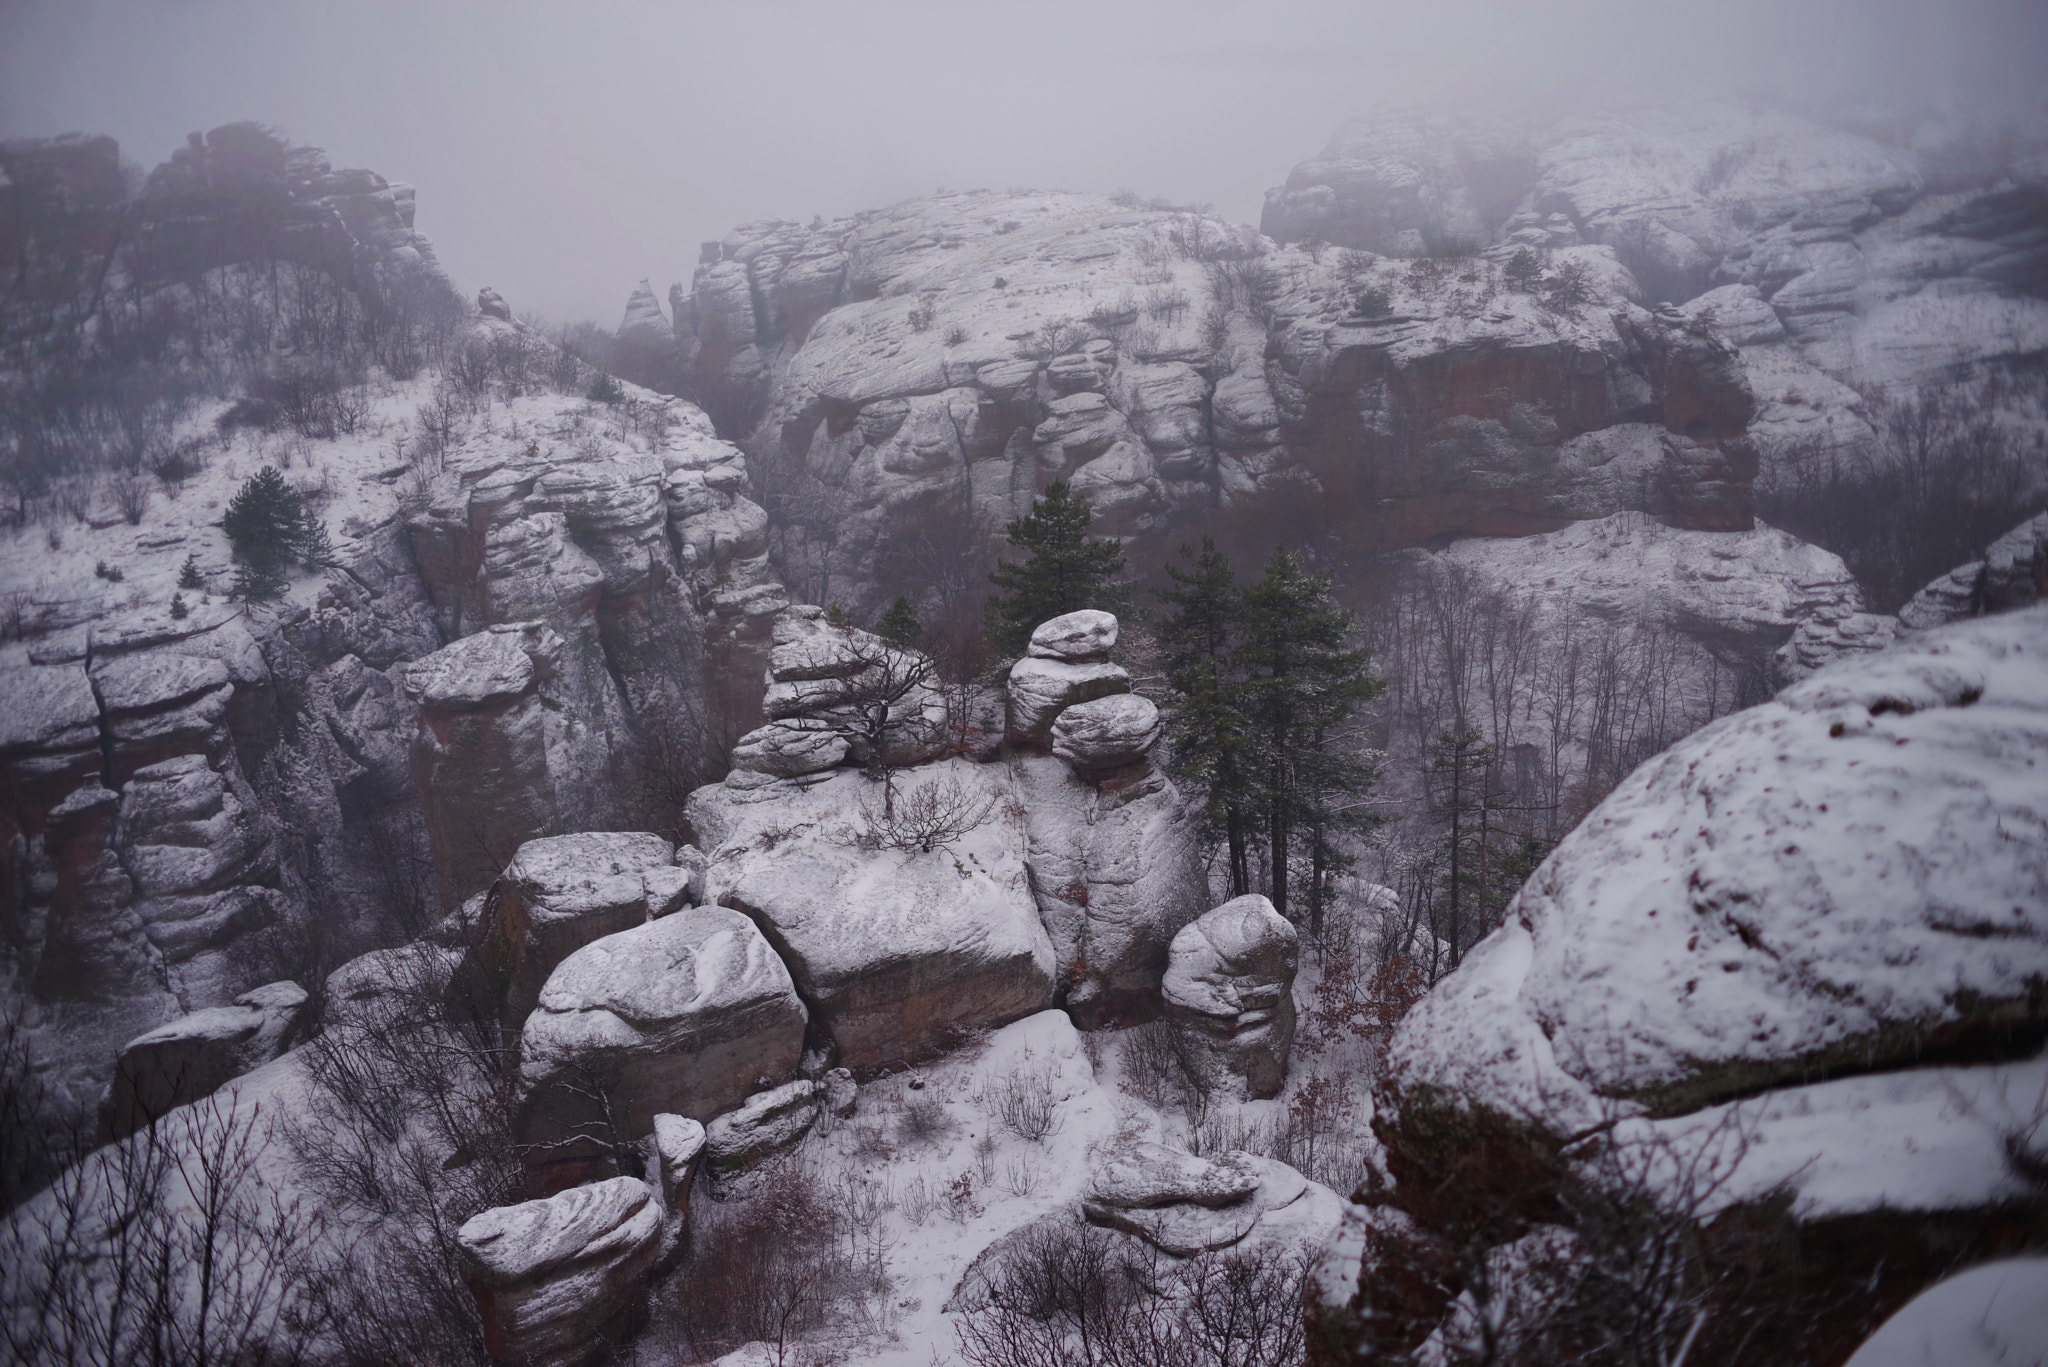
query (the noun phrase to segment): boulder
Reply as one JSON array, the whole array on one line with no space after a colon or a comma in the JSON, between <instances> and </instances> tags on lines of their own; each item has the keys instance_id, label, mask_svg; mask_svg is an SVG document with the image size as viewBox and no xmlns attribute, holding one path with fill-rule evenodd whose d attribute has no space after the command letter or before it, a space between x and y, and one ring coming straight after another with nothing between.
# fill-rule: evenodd
<instances>
[{"instance_id":1,"label":"boulder","mask_svg":"<svg viewBox=\"0 0 2048 1367\"><path fill-rule=\"evenodd\" d=\"M330 1028L358 1026L376 1029L397 1021L424 1019L424 1007L443 998L464 959L464 951L416 940L408 944L364 954L341 965L331 972L325 982L323 1025Z\"/></svg>"},{"instance_id":2,"label":"boulder","mask_svg":"<svg viewBox=\"0 0 2048 1367\"><path fill-rule=\"evenodd\" d=\"M1119 624L1117 616L1105 611L1085 609L1053 618L1039 625L1031 634L1028 651L1030 657L1079 663L1106 660L1118 640Z\"/></svg>"},{"instance_id":3,"label":"boulder","mask_svg":"<svg viewBox=\"0 0 2048 1367\"><path fill-rule=\"evenodd\" d=\"M687 897L689 874L673 863L674 845L661 837L645 833L595 832L533 839L520 846L485 902L493 924L478 952L485 981L497 997L506 1031L513 1037L538 1000L543 985L559 964L583 945L673 912Z\"/></svg>"},{"instance_id":4,"label":"boulder","mask_svg":"<svg viewBox=\"0 0 2048 1367\"><path fill-rule=\"evenodd\" d=\"M754 1184L750 1181L762 1165L794 1148L808 1133L818 1119L828 1092L824 1085L807 1079L800 1079L751 1096L741 1107L718 1117L705 1127L703 1170L713 1199L725 1200L746 1194Z\"/></svg>"},{"instance_id":5,"label":"boulder","mask_svg":"<svg viewBox=\"0 0 2048 1367\"><path fill-rule=\"evenodd\" d=\"M1160 718L1156 704L1137 694L1123 693L1077 703L1062 709L1053 724L1051 736L1053 754L1081 771L1104 772L1141 762L1160 737Z\"/></svg>"},{"instance_id":6,"label":"boulder","mask_svg":"<svg viewBox=\"0 0 2048 1367\"><path fill-rule=\"evenodd\" d=\"M638 1178L618 1177L542 1199L485 1211L466 1222L456 1235L463 1276L478 1301L488 1350L495 1361L543 1367L583 1367L604 1357L609 1347L628 1337L643 1305L648 1274L659 1258L663 1225L662 1204L653 1191Z\"/></svg>"},{"instance_id":7,"label":"boulder","mask_svg":"<svg viewBox=\"0 0 2048 1367\"><path fill-rule=\"evenodd\" d=\"M735 770L768 775L775 778L792 778L828 771L845 762L850 747L838 728L826 722L788 720L772 722L741 737L732 750L731 765Z\"/></svg>"},{"instance_id":8,"label":"boulder","mask_svg":"<svg viewBox=\"0 0 2048 1367\"><path fill-rule=\"evenodd\" d=\"M1442 1322L1449 1292L1393 1303L1370 1288L1429 1285L1418 1249L1489 1247L1523 1220L1571 1222L1542 1196L1563 1180L1599 1182L1658 1163L1712 1176L1712 1215L1781 1221L1794 1262L1771 1295L1810 1331L1810 1358L1837 1362L1889 1312L1953 1265L1958 1248L1992 1247L2019 1223L2048 1221L2048 1201L2021 1181L2028 1121L2008 1098L2038 1096L2048 1073L2038 1042L2048 1022L2048 864L2040 858L2048 829L2048 606L1917 633L1895 647L1826 667L1762 705L1712 723L1635 771L1558 846L1508 907L1505 921L1405 1017L1390 1042L1373 1117L1389 1177L1370 1196L1416 1229L1415 1238L1372 1242L1349 1285L1319 1299L1313 1312L1324 1332L1371 1337L1361 1353L1406 1351ZM1596 1129L1610 1139L1583 1151L1569 1146ZM1741 1326L1731 1305L1713 1323ZM1597 1166L1610 1144L1623 1158Z\"/></svg>"},{"instance_id":9,"label":"boulder","mask_svg":"<svg viewBox=\"0 0 2048 1367\"><path fill-rule=\"evenodd\" d=\"M664 1208L670 1212L686 1212L689 1194L706 1141L706 1131L702 1124L691 1118L667 1114L654 1116L650 1146L650 1171L658 1175Z\"/></svg>"},{"instance_id":10,"label":"boulder","mask_svg":"<svg viewBox=\"0 0 2048 1367\"><path fill-rule=\"evenodd\" d=\"M1326 1238L1338 1221L1341 1203L1329 1192L1286 1165L1239 1150L1202 1159L1157 1143L1142 1142L1114 1150L1091 1174L1082 1196L1082 1213L1089 1222L1133 1234L1171 1256L1187 1256L1239 1245L1261 1225Z\"/></svg>"},{"instance_id":11,"label":"boulder","mask_svg":"<svg viewBox=\"0 0 2048 1367\"><path fill-rule=\"evenodd\" d=\"M899 1063L935 1051L954 1031L998 1026L1051 1004L1054 953L1038 916L1025 863L1026 839L1006 770L957 760L898 772L891 779L897 811L912 811L923 791L956 798L982 821L931 851L892 847L880 838L884 797L879 784L851 771L839 771L812 786L760 802L721 784L697 790L689 802L689 821L709 846L706 897L751 916L781 953L818 1029L836 1046L839 1062L857 1068Z\"/></svg>"},{"instance_id":12,"label":"boulder","mask_svg":"<svg viewBox=\"0 0 2048 1367\"><path fill-rule=\"evenodd\" d=\"M1188 1046L1183 1052L1212 1086L1245 1100L1275 1097L1284 1086L1296 1017L1292 991L1299 951L1297 932L1263 895L1252 894L1230 900L1182 928L1173 939L1162 990L1167 1016Z\"/></svg>"},{"instance_id":13,"label":"boulder","mask_svg":"<svg viewBox=\"0 0 2048 1367\"><path fill-rule=\"evenodd\" d=\"M668 1114L702 1122L742 1101L760 1075L778 1076L794 1070L801 1055L807 1015L785 967L751 920L723 907L697 907L600 938L567 955L549 976L520 1034L520 1132L531 1170L550 1174L541 1186L559 1184L610 1160L618 1138L636 1139L654 1131L657 1115Z\"/></svg>"},{"instance_id":14,"label":"boulder","mask_svg":"<svg viewBox=\"0 0 2048 1367\"><path fill-rule=\"evenodd\" d=\"M103 1113L103 1131L108 1140L118 1140L146 1126L170 1110L209 1095L230 1080L276 1058L303 1040L312 1025L308 993L295 982L281 981L241 994L230 1005L197 1011L131 1040L118 1056Z\"/></svg>"},{"instance_id":15,"label":"boulder","mask_svg":"<svg viewBox=\"0 0 2048 1367\"><path fill-rule=\"evenodd\" d=\"M1130 691L1130 677L1122 667L1105 662L1070 663L1062 660L1027 657L1016 662L1008 675L1008 708L1007 737L1012 743L1042 747L1050 744L1053 725L1062 710L1072 705Z\"/></svg>"}]
</instances>

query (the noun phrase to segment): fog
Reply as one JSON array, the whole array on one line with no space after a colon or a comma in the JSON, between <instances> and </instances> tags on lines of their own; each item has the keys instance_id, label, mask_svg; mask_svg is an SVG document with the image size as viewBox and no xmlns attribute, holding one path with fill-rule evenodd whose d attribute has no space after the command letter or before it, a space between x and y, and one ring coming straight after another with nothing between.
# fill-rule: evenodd
<instances>
[{"instance_id":1,"label":"fog","mask_svg":"<svg viewBox=\"0 0 2048 1367\"><path fill-rule=\"evenodd\" d=\"M113 133L134 162L154 166L190 131L248 117L419 189L419 221L460 286L495 285L519 311L613 322L638 278L687 282L701 243L750 218L833 216L944 188L1036 186L1163 195L1256 223L1262 195L1351 115L1391 106L1553 108L1562 103L1710 95L1920 104L1966 95L2007 110L2040 100L2048 65L2048 7L2031 0L1822 0L1649 4L1636 0L1471 3L1290 0L1251 4L1118 0L973 3L968 0L761 0L713 4L199 3L194 0L7 2L0 9L0 132L10 137L81 130Z\"/></svg>"}]
</instances>

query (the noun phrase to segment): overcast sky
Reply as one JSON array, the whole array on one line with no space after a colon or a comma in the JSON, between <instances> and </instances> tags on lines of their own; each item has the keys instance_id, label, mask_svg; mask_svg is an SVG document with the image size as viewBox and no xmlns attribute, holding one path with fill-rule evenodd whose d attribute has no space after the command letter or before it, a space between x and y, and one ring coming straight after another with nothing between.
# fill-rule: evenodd
<instances>
[{"instance_id":1,"label":"overcast sky","mask_svg":"<svg viewBox=\"0 0 2048 1367\"><path fill-rule=\"evenodd\" d=\"M1676 96L1734 90L1934 99L1953 89L2037 102L2048 79L2048 4L2038 0L1491 0L1266 0L1262 3L1029 0L739 0L572 4L148 0L0 0L0 135L111 132L135 162L154 166L191 131L249 117L418 189L419 221L460 286L495 285L516 310L614 323L634 282L688 280L700 243L749 218L833 216L945 188L1035 186L1166 195L1256 223L1263 191L1321 146L1344 117L1382 107Z\"/></svg>"}]
</instances>

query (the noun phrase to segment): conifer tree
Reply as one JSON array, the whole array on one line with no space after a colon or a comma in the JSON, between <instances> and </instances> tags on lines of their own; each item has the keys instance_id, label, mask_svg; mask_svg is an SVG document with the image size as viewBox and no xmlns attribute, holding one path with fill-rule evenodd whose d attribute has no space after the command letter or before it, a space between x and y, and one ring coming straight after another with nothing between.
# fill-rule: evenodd
<instances>
[{"instance_id":1,"label":"conifer tree","mask_svg":"<svg viewBox=\"0 0 2048 1367\"><path fill-rule=\"evenodd\" d=\"M287 567L295 560L314 568L327 562L332 553L325 529L275 467L266 465L242 485L231 501L222 523L239 565L235 587L236 596L251 599L273 598L283 591Z\"/></svg>"},{"instance_id":2,"label":"conifer tree","mask_svg":"<svg viewBox=\"0 0 2048 1367\"><path fill-rule=\"evenodd\" d=\"M178 589L203 589L206 583L197 564L195 555L189 553L181 568L177 584Z\"/></svg>"},{"instance_id":3,"label":"conifer tree","mask_svg":"<svg viewBox=\"0 0 2048 1367\"><path fill-rule=\"evenodd\" d=\"M1232 665L1231 648L1240 608L1233 567L1206 535L1198 552L1184 545L1180 552L1188 567L1169 566L1167 572L1175 587L1157 594L1171 609L1156 625L1166 679L1174 695L1167 709L1166 729L1177 777L1206 792L1206 819L1226 844L1230 896L1242 896L1251 890L1249 845L1256 816L1256 796L1248 766L1250 738L1244 723L1241 680Z\"/></svg>"},{"instance_id":4,"label":"conifer tree","mask_svg":"<svg viewBox=\"0 0 2048 1367\"><path fill-rule=\"evenodd\" d=\"M1065 482L1054 482L1033 504L1031 513L1008 523L1005 530L1011 546L1029 552L1028 559L998 566L989 577L1002 594L989 603L989 632L1000 648L1011 653L1022 652L1034 627L1051 618L1088 607L1116 611L1126 608L1126 591L1120 581L1126 565L1116 542L1089 538L1085 533L1093 515L1087 499L1073 495Z\"/></svg>"},{"instance_id":5,"label":"conifer tree","mask_svg":"<svg viewBox=\"0 0 2048 1367\"><path fill-rule=\"evenodd\" d=\"M907 597L899 595L876 624L875 634L891 644L906 649L917 649L923 636L923 627Z\"/></svg>"},{"instance_id":6,"label":"conifer tree","mask_svg":"<svg viewBox=\"0 0 2048 1367\"><path fill-rule=\"evenodd\" d=\"M1331 838L1344 829L1368 829L1373 822L1361 803L1378 774L1375 765L1338 744L1339 734L1359 705L1378 695L1384 684L1370 674L1368 653L1348 645L1353 616L1330 600L1328 576L1309 572L1284 548L1268 562L1262 580L1243 592L1239 641L1232 660L1241 672L1244 718L1254 751L1253 769L1266 824L1273 904L1286 915L1297 874L1291 858L1299 842L1309 857L1306 892L1312 933L1319 933L1331 878L1345 861Z\"/></svg>"}]
</instances>

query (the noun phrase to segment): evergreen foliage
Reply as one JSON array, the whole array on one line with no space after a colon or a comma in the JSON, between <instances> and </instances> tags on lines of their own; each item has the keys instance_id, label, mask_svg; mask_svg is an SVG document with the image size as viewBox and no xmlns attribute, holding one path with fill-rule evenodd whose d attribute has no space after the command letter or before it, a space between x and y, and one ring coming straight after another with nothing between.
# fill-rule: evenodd
<instances>
[{"instance_id":1,"label":"evergreen foliage","mask_svg":"<svg viewBox=\"0 0 2048 1367\"><path fill-rule=\"evenodd\" d=\"M875 634L891 644L906 649L917 649L923 636L923 627L907 596L899 595L876 624Z\"/></svg>"},{"instance_id":2,"label":"evergreen foliage","mask_svg":"<svg viewBox=\"0 0 2048 1367\"><path fill-rule=\"evenodd\" d=\"M1526 246L1517 250L1506 263L1503 269L1504 282L1512 289L1521 292L1534 291L1542 275L1541 266L1534 252Z\"/></svg>"},{"instance_id":3,"label":"evergreen foliage","mask_svg":"<svg viewBox=\"0 0 2048 1367\"><path fill-rule=\"evenodd\" d=\"M181 593L174 593L169 609L169 614L172 619L177 620L185 619L190 614Z\"/></svg>"},{"instance_id":4,"label":"evergreen foliage","mask_svg":"<svg viewBox=\"0 0 2048 1367\"><path fill-rule=\"evenodd\" d=\"M1085 534L1093 515L1087 499L1073 495L1064 481L1051 484L1025 517L1013 520L1004 528L1011 546L1030 553L1026 560L999 565L989 577L1001 593L989 603L989 631L999 648L1014 655L1023 652L1033 628L1052 617L1087 608L1127 611L1127 592L1121 581L1126 563L1116 542L1090 538Z\"/></svg>"},{"instance_id":5,"label":"evergreen foliage","mask_svg":"<svg viewBox=\"0 0 2048 1367\"><path fill-rule=\"evenodd\" d=\"M313 568L328 562L332 553L325 529L275 467L265 466L240 487L221 522L239 565L234 593L239 597L255 600L274 598L283 592L287 568L294 560Z\"/></svg>"},{"instance_id":6,"label":"evergreen foliage","mask_svg":"<svg viewBox=\"0 0 2048 1367\"><path fill-rule=\"evenodd\" d=\"M612 405L623 402L625 395L624 390L615 378L605 372L598 372L586 394L588 401Z\"/></svg>"},{"instance_id":7,"label":"evergreen foliage","mask_svg":"<svg viewBox=\"0 0 2048 1367\"><path fill-rule=\"evenodd\" d=\"M1174 587L1159 595L1172 610L1157 625L1167 680L1173 692L1166 722L1179 775L1205 791L1207 820L1227 846L1231 895L1251 891L1253 845L1262 835L1270 895L1284 915L1292 903L1319 934L1336 875L1352 863L1336 843L1341 834L1362 834L1378 823L1362 804L1379 774L1374 757L1346 743L1345 730L1358 707L1379 694L1384 684L1370 674L1368 652L1349 646L1353 617L1330 601L1328 576L1310 573L1286 550L1277 551L1257 583L1239 589L1227 559L1206 538L1199 552L1183 547L1186 568L1168 567Z\"/></svg>"},{"instance_id":8,"label":"evergreen foliage","mask_svg":"<svg viewBox=\"0 0 2048 1367\"><path fill-rule=\"evenodd\" d=\"M195 590L205 588L205 582L197 564L195 555L188 554L181 568L177 583L178 589Z\"/></svg>"}]
</instances>

